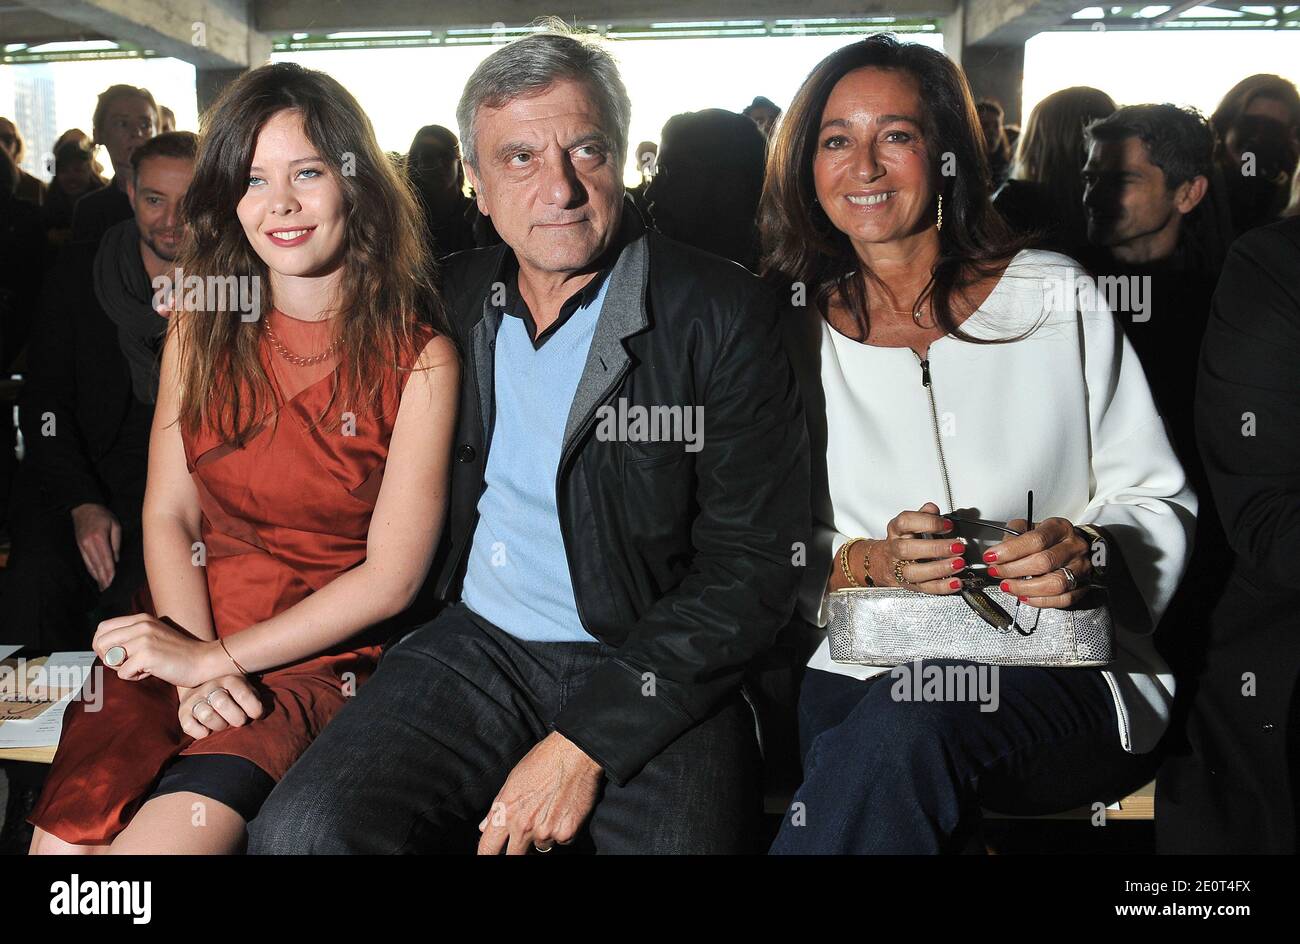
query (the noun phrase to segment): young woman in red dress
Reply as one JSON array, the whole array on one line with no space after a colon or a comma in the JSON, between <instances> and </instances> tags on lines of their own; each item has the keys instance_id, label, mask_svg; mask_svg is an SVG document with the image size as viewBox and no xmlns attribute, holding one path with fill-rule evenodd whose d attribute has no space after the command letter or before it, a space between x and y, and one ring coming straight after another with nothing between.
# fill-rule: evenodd
<instances>
[{"instance_id":1,"label":"young woman in red dress","mask_svg":"<svg viewBox=\"0 0 1300 944\"><path fill-rule=\"evenodd\" d=\"M104 665L101 710L77 702L69 711L50 776L33 815L33 852L226 853L241 851L249 822L273 786L374 668L392 619L412 604L428 570L443 523L459 375L458 358L442 322L413 195L377 143L360 105L334 79L295 65L276 63L248 73L229 86L208 117L184 214L191 231L181 262L187 287L235 277L260 280L262 309L242 318L229 291L224 305L177 287L163 356L143 515L146 564L154 611L102 622L93 645Z\"/></svg>"}]
</instances>

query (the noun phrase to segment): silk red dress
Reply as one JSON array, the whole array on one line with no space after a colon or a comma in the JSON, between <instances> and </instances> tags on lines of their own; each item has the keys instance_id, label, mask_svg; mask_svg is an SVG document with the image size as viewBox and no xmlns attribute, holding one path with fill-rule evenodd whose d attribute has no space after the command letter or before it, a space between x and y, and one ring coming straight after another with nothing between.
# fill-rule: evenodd
<instances>
[{"instance_id":1,"label":"silk red dress","mask_svg":"<svg viewBox=\"0 0 1300 944\"><path fill-rule=\"evenodd\" d=\"M365 559L367 533L382 479L394 420L410 367L433 333L422 326L401 370L387 371L378 412L361 408L317 424L335 387L337 358L303 368L279 355L263 332L261 358L274 384L279 420L265 423L244 447L225 444L207 428L182 434L187 466L199 494L207 583L214 626L221 637L229 637L290 607ZM126 682L96 661L102 680L98 711L89 700L75 701L65 715L60 743L42 794L29 822L66 842L104 845L122 831L177 755L228 754L246 758L278 781L377 664L381 640L364 634L308 660L255 675L266 713L260 719L195 740L180 729L177 688L154 677ZM307 356L328 348L331 323L299 321L274 310L267 317L283 348Z\"/></svg>"}]
</instances>

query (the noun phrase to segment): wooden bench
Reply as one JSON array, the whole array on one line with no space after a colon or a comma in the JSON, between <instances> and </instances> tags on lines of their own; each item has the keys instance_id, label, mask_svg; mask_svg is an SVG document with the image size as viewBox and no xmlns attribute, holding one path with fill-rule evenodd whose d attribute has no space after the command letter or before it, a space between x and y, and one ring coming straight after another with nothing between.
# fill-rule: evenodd
<instances>
[{"instance_id":1,"label":"wooden bench","mask_svg":"<svg viewBox=\"0 0 1300 944\"><path fill-rule=\"evenodd\" d=\"M1155 782L1153 781L1118 801L1118 809L1106 808L1106 821L1150 821L1154 819L1155 811ZM1059 813L1041 816L1018 816L985 810L984 816L993 819L1090 820L1094 814L1090 806Z\"/></svg>"},{"instance_id":2,"label":"wooden bench","mask_svg":"<svg viewBox=\"0 0 1300 944\"><path fill-rule=\"evenodd\" d=\"M1106 821L1152 821L1155 814L1155 782L1153 781L1116 802L1119 809L1106 808ZM1090 820L1093 815L1092 807L1083 807L1059 813L1037 816L1021 816L988 810L982 811L985 818L1003 820L1068 820L1083 821ZM769 815L784 816L790 801L789 794L769 794L765 799L765 812Z\"/></svg>"},{"instance_id":3,"label":"wooden bench","mask_svg":"<svg viewBox=\"0 0 1300 944\"><path fill-rule=\"evenodd\" d=\"M15 761L47 764L51 764L56 750L55 745L45 747L23 748L14 748L0 749L0 761Z\"/></svg>"}]
</instances>

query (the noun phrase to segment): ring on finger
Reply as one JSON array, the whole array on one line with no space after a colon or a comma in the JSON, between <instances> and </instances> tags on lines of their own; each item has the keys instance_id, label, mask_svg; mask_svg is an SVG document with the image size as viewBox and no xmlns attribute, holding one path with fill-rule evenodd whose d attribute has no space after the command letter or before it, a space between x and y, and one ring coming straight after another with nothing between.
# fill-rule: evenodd
<instances>
[{"instance_id":1,"label":"ring on finger","mask_svg":"<svg viewBox=\"0 0 1300 944\"><path fill-rule=\"evenodd\" d=\"M226 688L218 688L210 692L205 696L204 700L211 708L211 700L212 696L221 693L230 694Z\"/></svg>"},{"instance_id":2,"label":"ring on finger","mask_svg":"<svg viewBox=\"0 0 1300 944\"><path fill-rule=\"evenodd\" d=\"M198 716L197 712L199 708L206 708L211 711L215 712L211 705L205 700L194 703L192 707L191 712L192 716L197 720L201 722L203 720Z\"/></svg>"},{"instance_id":3,"label":"ring on finger","mask_svg":"<svg viewBox=\"0 0 1300 944\"><path fill-rule=\"evenodd\" d=\"M906 585L911 583L903 576L902 569L904 565L904 561L900 559L894 559L893 566L893 574L897 583L901 585Z\"/></svg>"},{"instance_id":4,"label":"ring on finger","mask_svg":"<svg viewBox=\"0 0 1300 944\"><path fill-rule=\"evenodd\" d=\"M1066 582L1066 592L1072 592L1078 587L1078 579L1071 569L1067 566L1063 566L1057 569L1065 578Z\"/></svg>"},{"instance_id":5,"label":"ring on finger","mask_svg":"<svg viewBox=\"0 0 1300 944\"><path fill-rule=\"evenodd\" d=\"M539 853L549 853L553 849L553 844L549 844L544 847L534 842L533 845L535 850Z\"/></svg>"}]
</instances>

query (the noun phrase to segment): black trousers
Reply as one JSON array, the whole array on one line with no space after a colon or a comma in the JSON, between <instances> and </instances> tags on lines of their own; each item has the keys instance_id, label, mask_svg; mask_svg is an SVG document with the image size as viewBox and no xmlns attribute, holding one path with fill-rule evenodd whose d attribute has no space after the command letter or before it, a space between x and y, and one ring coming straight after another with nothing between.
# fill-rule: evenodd
<instances>
[{"instance_id":1,"label":"black trousers","mask_svg":"<svg viewBox=\"0 0 1300 944\"><path fill-rule=\"evenodd\" d=\"M515 638L457 604L406 637L385 654L375 674L341 710L273 792L250 827L251 854L474 852L479 836L477 828L515 764L544 737L566 701L615 650L600 643L527 642ZM572 848L603 853L725 853L751 851L760 807L757 744L753 714L739 694L680 737L622 787L606 782L581 838Z\"/></svg>"}]
</instances>

